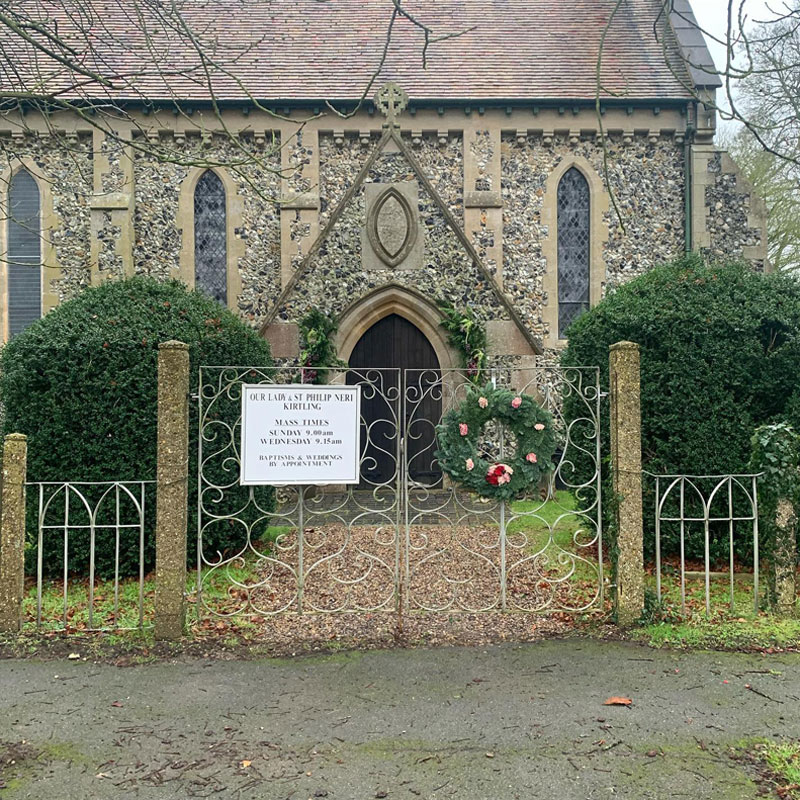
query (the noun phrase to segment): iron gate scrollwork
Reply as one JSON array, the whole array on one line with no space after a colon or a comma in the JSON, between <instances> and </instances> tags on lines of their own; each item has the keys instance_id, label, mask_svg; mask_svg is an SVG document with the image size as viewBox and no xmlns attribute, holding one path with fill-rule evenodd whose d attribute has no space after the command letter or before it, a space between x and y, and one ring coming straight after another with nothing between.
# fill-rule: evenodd
<instances>
[{"instance_id":1,"label":"iron gate scrollwork","mask_svg":"<svg viewBox=\"0 0 800 800\"><path fill-rule=\"evenodd\" d=\"M361 482L358 486L324 487L240 487L241 388L243 384L285 384L297 381L297 369L268 370L239 367L201 367L199 384L197 608L224 616L243 614L267 616L289 611L310 612L376 611L393 609L398 592L399 570L399 414L401 399L399 370L317 370L327 384L360 385L363 403L372 406L373 416L361 419ZM393 464L388 477L372 480L377 453Z\"/></svg>"},{"instance_id":2,"label":"iron gate scrollwork","mask_svg":"<svg viewBox=\"0 0 800 800\"><path fill-rule=\"evenodd\" d=\"M600 459L600 403L599 370L592 368L539 367L527 369L497 368L490 371L492 383L534 396L553 415L561 446L547 485L532 488L528 495L512 503L488 500L462 491L456 486L413 478L412 462L406 463L404 500L405 528L404 569L405 601L409 610L442 611L584 611L603 606L602 514ZM417 415L428 393L437 397L445 411L461 404L471 386L460 371L437 372L421 378L413 374L406 382L406 437L426 437L430 444L414 456L431 465L435 463L435 423ZM501 426L494 430L483 429L482 448L489 460L502 460L512 456L517 442Z\"/></svg>"},{"instance_id":3,"label":"iron gate scrollwork","mask_svg":"<svg viewBox=\"0 0 800 800\"><path fill-rule=\"evenodd\" d=\"M461 371L379 369L318 369L327 384L362 386L361 477L359 485L316 487L240 487L241 385L290 383L298 379L297 369L259 369L247 367L201 367L199 388L197 547L197 607L201 614L268 616L289 612L586 611L603 607L604 589L600 455L601 397L598 368L492 369L493 382L531 394L553 414L561 445L549 481L513 503L489 501L465 493L443 476L436 459L436 427L444 412L462 402L470 385ZM482 448L506 458L516 446L512 436L486 427Z\"/></svg>"}]
</instances>

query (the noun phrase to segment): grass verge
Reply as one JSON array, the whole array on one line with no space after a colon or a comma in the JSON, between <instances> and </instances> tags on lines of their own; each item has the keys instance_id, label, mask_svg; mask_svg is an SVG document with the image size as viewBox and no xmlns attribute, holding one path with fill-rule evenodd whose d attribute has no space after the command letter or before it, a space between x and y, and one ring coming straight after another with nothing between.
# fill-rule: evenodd
<instances>
[{"instance_id":1,"label":"grass verge","mask_svg":"<svg viewBox=\"0 0 800 800\"><path fill-rule=\"evenodd\" d=\"M758 740L744 743L737 750L737 757L746 764L750 771L755 773L765 793L773 793L783 800L800 800L800 741L786 738L772 740Z\"/></svg>"}]
</instances>

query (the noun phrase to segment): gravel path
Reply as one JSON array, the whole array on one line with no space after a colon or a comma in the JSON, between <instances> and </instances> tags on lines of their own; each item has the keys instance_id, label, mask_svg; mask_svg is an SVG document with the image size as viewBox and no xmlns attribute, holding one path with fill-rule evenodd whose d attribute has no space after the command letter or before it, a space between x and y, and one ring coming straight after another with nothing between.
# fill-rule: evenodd
<instances>
[{"instance_id":1,"label":"gravel path","mask_svg":"<svg viewBox=\"0 0 800 800\"><path fill-rule=\"evenodd\" d=\"M422 525L410 527L408 542L396 543L394 527L328 525L317 528L306 528L303 542L304 608L311 612L393 610L397 578L405 572L405 549L408 553L408 582L403 586L409 610L479 612L501 608L503 601L508 609L532 612L556 610L581 611L594 603L600 591L595 548L572 544L569 551L551 542L538 545L527 532L509 533L502 548L498 528L469 525ZM241 590L225 577L224 567L206 578L220 588L231 588L230 602L218 609L228 613L239 609L268 614L297 605L297 575L300 570L296 533L279 536L269 555L258 567L259 588ZM505 560L506 596L501 595L501 561Z\"/></svg>"},{"instance_id":2,"label":"gravel path","mask_svg":"<svg viewBox=\"0 0 800 800\"><path fill-rule=\"evenodd\" d=\"M645 798L757 798L758 789L739 762L730 758L731 748L747 737L800 736L799 697L800 657L654 651L625 643L570 640L490 647L401 650L254 662L184 661L120 669L81 661L0 661L0 764L5 798L160 798L214 797L258 800L459 798L465 800ZM631 708L603 705L612 694L632 698Z\"/></svg>"}]
</instances>

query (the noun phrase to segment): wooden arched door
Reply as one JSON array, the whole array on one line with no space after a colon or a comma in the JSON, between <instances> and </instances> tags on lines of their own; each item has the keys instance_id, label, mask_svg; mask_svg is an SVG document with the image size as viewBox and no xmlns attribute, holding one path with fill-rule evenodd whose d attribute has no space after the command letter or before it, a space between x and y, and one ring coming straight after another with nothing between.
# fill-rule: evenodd
<instances>
[{"instance_id":1,"label":"wooden arched door","mask_svg":"<svg viewBox=\"0 0 800 800\"><path fill-rule=\"evenodd\" d=\"M435 486L441 481L441 472L433 456L436 449L434 427L441 418L440 366L435 351L426 337L415 325L397 314L391 314L376 323L366 331L356 345L349 360L348 384L362 383L362 481L365 486L392 482L400 465L396 463L398 434L406 440L409 477L428 486Z\"/></svg>"}]
</instances>

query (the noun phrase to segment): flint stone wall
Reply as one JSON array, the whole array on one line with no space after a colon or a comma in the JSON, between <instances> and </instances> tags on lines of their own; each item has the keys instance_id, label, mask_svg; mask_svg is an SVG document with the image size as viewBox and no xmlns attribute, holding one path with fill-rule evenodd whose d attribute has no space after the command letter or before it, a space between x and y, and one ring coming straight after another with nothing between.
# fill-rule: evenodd
<instances>
[{"instance_id":1,"label":"flint stone wall","mask_svg":"<svg viewBox=\"0 0 800 800\"><path fill-rule=\"evenodd\" d=\"M266 148L261 151L258 162L226 172L233 182L242 201L242 218L235 221L237 238L244 242L244 256L238 260L242 291L237 300L237 308L242 317L254 325L258 325L280 291L280 156L279 152ZM135 234L134 271L164 279L174 276L178 269L183 237L183 226L190 223L193 206L179 211L180 190L190 171L190 166L160 163L146 152L138 152L134 161L135 191ZM211 162L241 159L243 153L234 143L222 136L214 136L210 144L205 144L197 137L188 137L182 147L182 156L187 164L203 159ZM245 147L253 147L252 141L247 141Z\"/></svg>"},{"instance_id":2,"label":"flint stone wall","mask_svg":"<svg viewBox=\"0 0 800 800\"><path fill-rule=\"evenodd\" d=\"M312 258L308 270L279 312L280 321L298 322L313 305L332 315L339 315L358 298L389 284L405 286L431 300L442 300L459 307L471 306L481 320L509 319L484 277L479 274L461 243L432 198L420 184L418 210L424 235L424 253L421 269L363 269L361 256L362 230L366 224L365 190L363 184L338 218L316 256ZM320 227L324 227L369 156L371 148L350 137L341 145L333 135L321 135L320 140ZM425 136L414 148L414 155L452 213L460 223L462 216L463 166L461 137L450 136L444 145L435 136ZM380 154L365 181L387 184L418 180L403 153L387 150Z\"/></svg>"},{"instance_id":3,"label":"flint stone wall","mask_svg":"<svg viewBox=\"0 0 800 800\"><path fill-rule=\"evenodd\" d=\"M601 231L592 231L593 246L601 246L606 273L601 279L603 292L676 256L683 250L684 176L682 147L663 137L651 144L645 136L635 136L630 144L623 144L622 137L613 136L608 139L609 178L621 216L613 207L604 216L603 223L607 231L607 241L601 243ZM604 176L603 149L593 140L583 140L571 145L567 136L554 136L551 146L544 146L541 137L528 137L521 143L508 134L502 141L502 170L504 286L537 337L545 340L551 333L542 316L543 305L549 300L542 282L547 270L555 267L546 263L542 245L552 232L542 220L548 176L565 160L581 157L590 163L597 175Z\"/></svg>"},{"instance_id":4,"label":"flint stone wall","mask_svg":"<svg viewBox=\"0 0 800 800\"><path fill-rule=\"evenodd\" d=\"M90 222L90 204L93 186L92 137L83 135L68 139L39 136L28 133L21 138L0 143L0 191L5 199L11 169L16 170L21 163L28 167L38 182L42 204L42 224L45 234L42 244L42 253L46 266L59 268L58 275L43 288L46 295L51 293L55 302L62 302L72 297L91 283ZM54 263L48 261L47 233L48 229Z\"/></svg>"},{"instance_id":5,"label":"flint stone wall","mask_svg":"<svg viewBox=\"0 0 800 800\"><path fill-rule=\"evenodd\" d=\"M465 225L465 172L476 175L487 196L499 194L502 205L502 225L492 206L471 215L466 233L490 272L495 274L534 338L553 341L543 310L548 300L544 277L555 265L548 262L542 246L552 232L543 218L548 177L566 161L579 156L603 179L603 149L596 138L505 133L494 141L487 130L474 132L467 148L461 131L404 134L424 171L459 224ZM377 143L378 130L368 135L321 133L291 137L283 178L291 193L319 194L318 206L283 212L290 217L281 275L281 155L267 137L259 162L229 173L242 211L234 225L242 290L233 304L243 318L258 327L275 303L292 269L297 269L317 230L322 230ZM418 207L425 239L421 270L362 270L361 231L365 221L363 188L356 193L295 292L279 311L278 320L296 322L312 305L337 315L366 294L388 284L405 285L427 297L473 308L482 320L504 320L508 317L421 185ZM115 142L97 138L98 156L104 161L96 191L109 195L130 192L127 175L132 174L134 196L130 211L101 210L95 219L97 279L122 277L127 268L120 254L121 220L130 212L133 232L132 271L164 278L179 275L184 229L194 208L180 207L181 189L198 159L233 160L243 152L225 137L169 136L169 147L178 149L183 165L160 163L146 152L133 150L133 167ZM608 176L617 200L602 217L603 231L591 232L596 246L602 247L602 293L684 251L684 178L683 145L670 136L614 135L607 138ZM36 168L52 212L42 220L50 232L55 270L48 289L58 303L92 283L92 200L94 160L92 137L84 135L71 139L29 135L14 140L13 151ZM757 269L764 268L764 259L755 257L763 243L763 210L724 153L711 156L704 182L708 257L749 259ZM416 179L401 153L386 152L379 157L367 180L386 183ZM557 347L542 358L547 364L558 357ZM18 159L5 163L4 181Z\"/></svg>"}]
</instances>

